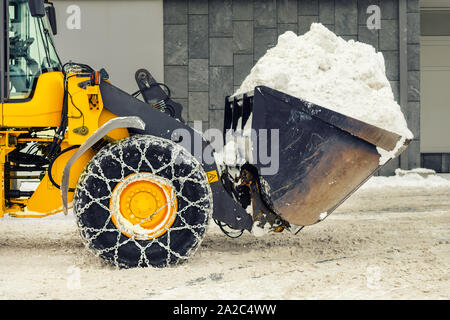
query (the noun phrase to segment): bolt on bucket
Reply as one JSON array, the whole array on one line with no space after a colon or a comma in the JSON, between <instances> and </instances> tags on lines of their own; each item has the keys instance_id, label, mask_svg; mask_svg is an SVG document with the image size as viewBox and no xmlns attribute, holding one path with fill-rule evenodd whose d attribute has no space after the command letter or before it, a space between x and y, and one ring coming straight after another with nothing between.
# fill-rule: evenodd
<instances>
[{"instance_id":1,"label":"bolt on bucket","mask_svg":"<svg viewBox=\"0 0 450 320\"><path fill-rule=\"evenodd\" d=\"M247 145L246 161L257 169L267 201L266 205L285 220L292 224L303 226L314 224L322 220L332 212L382 167L377 147L392 152L403 138L399 135L328 109L264 86L257 86L253 92L226 99L224 128L226 143L230 137ZM278 164L276 172L268 172L266 163L258 158L258 151L262 148L278 155ZM394 158L405 150L410 141L405 141L395 154Z\"/></svg>"}]
</instances>

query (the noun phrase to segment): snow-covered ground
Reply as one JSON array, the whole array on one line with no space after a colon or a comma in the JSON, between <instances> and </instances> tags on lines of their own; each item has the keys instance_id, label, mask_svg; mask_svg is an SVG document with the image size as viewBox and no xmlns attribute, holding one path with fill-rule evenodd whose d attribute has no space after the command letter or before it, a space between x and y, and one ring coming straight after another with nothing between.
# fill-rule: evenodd
<instances>
[{"instance_id":1,"label":"snow-covered ground","mask_svg":"<svg viewBox=\"0 0 450 320\"><path fill-rule=\"evenodd\" d=\"M256 238L247 233L238 239L227 238L212 224L201 247L188 263L168 269L150 269L118 270L106 265L83 247L73 217L60 215L38 220L25 220L6 217L0 221L0 299L325 299L401 299L450 299L450 181L442 179L422 180L407 175L400 177L374 178L363 188L356 193L325 221L304 229L297 237L288 233L272 234Z\"/></svg>"}]
</instances>

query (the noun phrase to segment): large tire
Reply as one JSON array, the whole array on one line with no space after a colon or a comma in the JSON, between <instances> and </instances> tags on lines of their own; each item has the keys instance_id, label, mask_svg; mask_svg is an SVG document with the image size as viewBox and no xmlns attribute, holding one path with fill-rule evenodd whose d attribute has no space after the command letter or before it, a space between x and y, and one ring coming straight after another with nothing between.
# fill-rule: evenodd
<instances>
[{"instance_id":1,"label":"large tire","mask_svg":"<svg viewBox=\"0 0 450 320\"><path fill-rule=\"evenodd\" d=\"M204 237L212 210L212 194L206 175L200 163L182 147L169 140L146 135L136 135L111 144L100 150L91 160L80 177L74 196L74 211L81 235L88 247L105 260L120 268L143 267L165 267L185 261L195 252ZM131 177L138 178L141 175L152 177L153 181L160 179L164 185L163 192L170 189L176 198L176 205L171 201L164 206L169 207L175 212L171 223L167 224L157 236L146 238L139 233L138 226L130 226L137 232L125 230L126 226L117 222L122 219L123 215L119 216L120 212L125 211L121 206L119 212L111 200L115 197L122 200L121 195L117 196L117 189L122 187L124 183L133 184L126 181Z\"/></svg>"}]
</instances>

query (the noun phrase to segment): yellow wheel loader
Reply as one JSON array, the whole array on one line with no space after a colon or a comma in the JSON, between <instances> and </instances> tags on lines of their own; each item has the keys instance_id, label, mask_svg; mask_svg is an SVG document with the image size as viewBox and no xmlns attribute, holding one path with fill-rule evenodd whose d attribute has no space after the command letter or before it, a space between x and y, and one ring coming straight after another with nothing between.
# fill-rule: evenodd
<instances>
[{"instance_id":1,"label":"yellow wheel loader","mask_svg":"<svg viewBox=\"0 0 450 320\"><path fill-rule=\"evenodd\" d=\"M199 247L211 218L229 237L237 237L246 230L254 233L290 231L294 233L325 218L365 181L380 169L378 147L393 151L401 137L395 134L261 85L245 95L225 99L224 135L215 140L233 138L239 148L218 150L197 131L187 126L181 116L182 106L170 99L170 88L156 81L147 70L137 70L136 77L138 92L128 94L113 85L105 69L98 71L82 63L61 63L51 36L56 32L55 11L51 3L43 0L0 0L0 81L1 116L0 133L0 217L7 215L20 218L40 218L59 213L67 213L72 208L83 241L94 253L117 267L165 267L185 261ZM279 154L275 172L266 169L267 162L258 159L257 146ZM222 159L232 152L240 153L244 149L250 152L231 165ZM39 181L34 188L25 188L27 181ZM397 155L407 146L407 140Z\"/></svg>"}]
</instances>

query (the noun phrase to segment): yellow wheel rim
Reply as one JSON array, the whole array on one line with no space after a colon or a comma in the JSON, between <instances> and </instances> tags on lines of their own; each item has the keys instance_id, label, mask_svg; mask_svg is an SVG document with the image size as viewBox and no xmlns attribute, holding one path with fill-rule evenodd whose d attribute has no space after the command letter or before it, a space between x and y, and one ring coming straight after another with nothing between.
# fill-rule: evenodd
<instances>
[{"instance_id":1,"label":"yellow wheel rim","mask_svg":"<svg viewBox=\"0 0 450 320\"><path fill-rule=\"evenodd\" d=\"M177 201L173 187L170 181L164 178L159 177L150 173L136 173L128 176L114 188L110 201L110 207L112 221L117 228L126 236L135 238L139 240L148 240L157 238L165 234L175 221L177 209Z\"/></svg>"}]
</instances>

